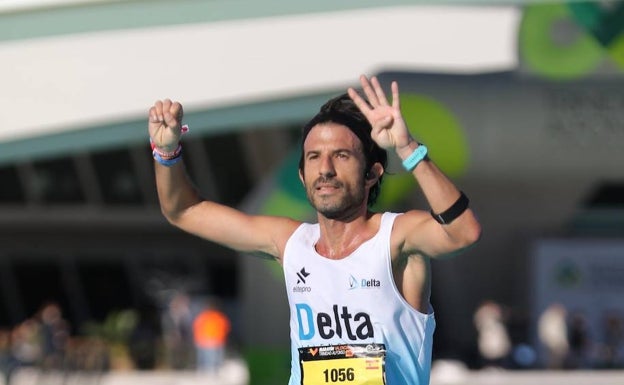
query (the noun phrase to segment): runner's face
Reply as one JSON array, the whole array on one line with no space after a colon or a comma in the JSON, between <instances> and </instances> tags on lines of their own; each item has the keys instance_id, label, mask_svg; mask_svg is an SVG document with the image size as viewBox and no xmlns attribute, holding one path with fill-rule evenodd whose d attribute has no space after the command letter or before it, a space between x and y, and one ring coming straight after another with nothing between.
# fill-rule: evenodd
<instances>
[{"instance_id":1,"label":"runner's face","mask_svg":"<svg viewBox=\"0 0 624 385\"><path fill-rule=\"evenodd\" d=\"M305 140L303 148L304 154L303 176L302 177L308 198L313 207L321 214L330 219L335 219L348 216L366 206L366 194L364 176L364 170L365 160L363 155L360 141L354 133L343 125L330 122L317 125L311 129Z\"/></svg>"}]
</instances>

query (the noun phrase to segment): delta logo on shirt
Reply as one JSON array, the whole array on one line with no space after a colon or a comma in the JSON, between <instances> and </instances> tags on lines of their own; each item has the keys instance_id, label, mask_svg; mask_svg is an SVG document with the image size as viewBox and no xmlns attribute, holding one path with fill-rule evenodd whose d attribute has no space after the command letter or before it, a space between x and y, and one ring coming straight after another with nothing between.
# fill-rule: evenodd
<instances>
[{"instance_id":1,"label":"delta logo on shirt","mask_svg":"<svg viewBox=\"0 0 624 385\"><path fill-rule=\"evenodd\" d=\"M369 339L374 337L374 331L370 315L364 312L353 312L346 306L341 306L334 304L329 312L320 312L315 313L309 304L302 303L297 303L295 306L298 328L299 339L303 341L312 339L317 336L323 339L329 340L336 337L345 340L356 341Z\"/></svg>"},{"instance_id":2,"label":"delta logo on shirt","mask_svg":"<svg viewBox=\"0 0 624 385\"><path fill-rule=\"evenodd\" d=\"M360 289L358 288L367 289L380 288L381 284L380 280L374 278L368 279L359 279L350 274L348 286L349 290Z\"/></svg>"}]
</instances>

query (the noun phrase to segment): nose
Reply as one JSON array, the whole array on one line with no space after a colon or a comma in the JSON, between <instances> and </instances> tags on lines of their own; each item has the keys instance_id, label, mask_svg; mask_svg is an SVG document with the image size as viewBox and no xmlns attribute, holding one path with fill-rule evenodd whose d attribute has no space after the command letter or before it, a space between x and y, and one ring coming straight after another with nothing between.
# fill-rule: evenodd
<instances>
[{"instance_id":1,"label":"nose","mask_svg":"<svg viewBox=\"0 0 624 385\"><path fill-rule=\"evenodd\" d=\"M330 156L325 156L324 158L323 156L321 163L320 162L319 174L324 177L332 177L336 175L336 174L332 159Z\"/></svg>"}]
</instances>

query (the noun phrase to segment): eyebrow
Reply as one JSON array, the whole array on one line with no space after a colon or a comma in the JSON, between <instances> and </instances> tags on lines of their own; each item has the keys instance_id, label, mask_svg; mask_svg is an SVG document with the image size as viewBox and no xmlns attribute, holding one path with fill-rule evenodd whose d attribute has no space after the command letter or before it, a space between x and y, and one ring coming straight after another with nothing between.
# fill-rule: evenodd
<instances>
[{"instance_id":1,"label":"eyebrow","mask_svg":"<svg viewBox=\"0 0 624 385\"><path fill-rule=\"evenodd\" d=\"M339 148L331 151L331 154L342 153L354 154L358 152L353 150L354 149L344 148ZM305 152L305 155L313 154L317 154L322 152L322 150L316 150L312 149Z\"/></svg>"}]
</instances>

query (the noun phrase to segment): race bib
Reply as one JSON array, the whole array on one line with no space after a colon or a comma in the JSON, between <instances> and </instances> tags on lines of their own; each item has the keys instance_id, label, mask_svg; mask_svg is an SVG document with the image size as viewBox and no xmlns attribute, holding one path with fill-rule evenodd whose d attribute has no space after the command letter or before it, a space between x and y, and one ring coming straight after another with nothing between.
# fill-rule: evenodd
<instances>
[{"instance_id":1,"label":"race bib","mask_svg":"<svg viewBox=\"0 0 624 385\"><path fill-rule=\"evenodd\" d=\"M299 359L301 370L301 385L347 384L352 385L385 385L385 344L351 344L345 345L317 346L313 347L299 348Z\"/></svg>"}]
</instances>

